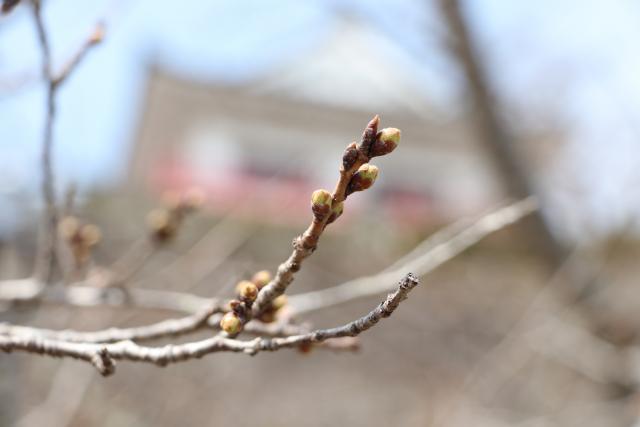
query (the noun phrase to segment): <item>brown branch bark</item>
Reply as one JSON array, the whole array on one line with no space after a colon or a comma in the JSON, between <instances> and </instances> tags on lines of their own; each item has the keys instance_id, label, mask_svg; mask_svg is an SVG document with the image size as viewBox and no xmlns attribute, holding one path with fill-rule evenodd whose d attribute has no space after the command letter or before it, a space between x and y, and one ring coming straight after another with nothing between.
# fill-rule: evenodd
<instances>
[{"instance_id":1,"label":"brown branch bark","mask_svg":"<svg viewBox=\"0 0 640 427\"><path fill-rule=\"evenodd\" d=\"M300 269L302 263L316 248L318 241L327 225L331 212L321 215L315 215L311 224L303 234L293 240L293 251L287 260L278 267L275 277L261 290L253 307L253 315L257 316L264 310L272 300L284 293L294 278L294 274ZM340 170L340 176L332 195L332 206L336 206L347 198L349 184L359 167L371 160L371 146L375 142L380 118L376 115L368 124L364 131L360 144L356 146L355 143L348 146L343 156L343 161Z\"/></svg>"},{"instance_id":2,"label":"brown branch bark","mask_svg":"<svg viewBox=\"0 0 640 427\"><path fill-rule=\"evenodd\" d=\"M310 344L321 343L330 339L345 337L354 337L376 325L383 318L389 317L419 282L412 274L408 274L400 282L397 289L391 294L377 307L365 316L340 327L318 330L305 334L276 338L266 338L260 337L250 341L243 341L227 338L220 335L207 339L178 345L169 345L162 347L146 347L138 345L131 341L122 341L111 344L79 343L45 339L38 337L14 336L0 336L0 349L5 352L20 351L56 357L67 357L86 361L94 365L101 374L106 376L115 372L115 360L123 360L152 363L159 366L196 359L215 352L239 352L254 355L262 351L273 351Z\"/></svg>"},{"instance_id":3,"label":"brown branch bark","mask_svg":"<svg viewBox=\"0 0 640 427\"><path fill-rule=\"evenodd\" d=\"M30 337L80 343L110 343L128 340L137 342L184 335L206 328L220 330L220 321L226 305L221 302L216 301L209 307L197 313L177 319L169 319L143 326L126 328L117 328L113 327L97 331L57 330L24 326L7 323L0 323L0 335ZM296 325L287 320L270 323L264 323L253 319L245 327L243 332L255 335L278 336L286 336L302 334L310 331L310 327L306 325Z\"/></svg>"}]
</instances>

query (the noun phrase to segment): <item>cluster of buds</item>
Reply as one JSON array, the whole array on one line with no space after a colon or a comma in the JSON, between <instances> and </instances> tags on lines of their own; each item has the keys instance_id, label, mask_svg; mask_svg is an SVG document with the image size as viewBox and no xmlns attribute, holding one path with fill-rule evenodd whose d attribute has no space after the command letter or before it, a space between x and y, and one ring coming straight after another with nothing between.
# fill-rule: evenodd
<instances>
[{"instance_id":1,"label":"cluster of buds","mask_svg":"<svg viewBox=\"0 0 640 427\"><path fill-rule=\"evenodd\" d=\"M345 196L354 192L366 190L372 186L378 175L379 171L377 167L368 163L372 158L385 155L391 153L399 145L401 132L396 128L385 128L379 131L377 131L379 119L377 115L366 127L360 144L352 143L347 147L343 155L343 173L356 169L351 176L345 191Z\"/></svg>"},{"instance_id":2,"label":"cluster of buds","mask_svg":"<svg viewBox=\"0 0 640 427\"><path fill-rule=\"evenodd\" d=\"M260 290L270 282L272 278L271 273L265 269L254 274L251 280L242 280L235 286L236 298L229 302L229 310L222 318L220 324L221 329L230 336L235 336L241 332L244 324L247 320L253 304L257 297ZM280 296L274 300L265 312L261 315L260 320L265 321L265 319L271 321L275 320L275 315L286 303L286 297Z\"/></svg>"},{"instance_id":3,"label":"cluster of buds","mask_svg":"<svg viewBox=\"0 0 640 427\"><path fill-rule=\"evenodd\" d=\"M92 224L82 224L78 218L71 216L67 216L60 221L58 225L58 230L61 237L68 247L73 257L76 266L80 266L86 262L89 258L92 250L101 240L101 233L99 228Z\"/></svg>"},{"instance_id":4,"label":"cluster of buds","mask_svg":"<svg viewBox=\"0 0 640 427\"><path fill-rule=\"evenodd\" d=\"M327 224L333 222L343 213L344 207L343 202L334 202L332 194L328 191L320 188L312 193L311 202L311 208L315 219L320 221L327 217Z\"/></svg>"},{"instance_id":5,"label":"cluster of buds","mask_svg":"<svg viewBox=\"0 0 640 427\"><path fill-rule=\"evenodd\" d=\"M196 189L188 190L183 196L173 192L168 192L163 195L163 207L152 210L147 217L147 224L150 230L151 236L155 243L164 243L174 238L182 222L186 216L201 207L204 202L204 196L202 192Z\"/></svg>"}]
</instances>

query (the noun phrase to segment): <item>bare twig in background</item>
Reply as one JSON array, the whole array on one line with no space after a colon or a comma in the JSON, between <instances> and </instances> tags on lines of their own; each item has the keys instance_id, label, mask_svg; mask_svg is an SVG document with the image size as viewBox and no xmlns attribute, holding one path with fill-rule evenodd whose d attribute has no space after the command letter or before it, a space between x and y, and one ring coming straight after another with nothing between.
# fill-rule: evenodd
<instances>
[{"instance_id":1,"label":"bare twig in background","mask_svg":"<svg viewBox=\"0 0 640 427\"><path fill-rule=\"evenodd\" d=\"M46 102L47 107L44 131L41 163L42 179L41 189L45 205L45 219L43 225L43 232L40 245L40 253L37 259L35 277L44 283L52 282L55 265L55 255L58 215L56 205L54 176L51 161L53 138L53 125L56 111L55 106L55 98L56 86L52 74L51 55L49 41L42 17L40 0L32 1L34 15L42 57L42 74L47 83Z\"/></svg>"},{"instance_id":2,"label":"bare twig in background","mask_svg":"<svg viewBox=\"0 0 640 427\"><path fill-rule=\"evenodd\" d=\"M160 366L202 357L211 353L224 351L231 352L241 352L252 355L262 351L275 351L285 348L297 347L306 344L320 343L332 338L353 337L371 328L380 320L391 315L407 295L420 282L409 273L399 284L395 292L391 294L377 307L364 317L340 327L318 330L305 334L279 338L259 338L249 341L243 341L217 336L208 339L177 345L169 345L158 348L140 346L131 341L123 341L111 344L78 343L43 339L38 337L30 337L0 336L0 349L6 352L21 351L56 357L68 357L91 362L102 375L111 375L115 369L115 360L124 360L153 363Z\"/></svg>"},{"instance_id":3,"label":"bare twig in background","mask_svg":"<svg viewBox=\"0 0 640 427\"><path fill-rule=\"evenodd\" d=\"M56 202L55 178L52 165L52 159L54 123L56 112L56 98L57 90L80 62L90 48L101 41L103 31L102 26L91 35L79 51L59 75L55 77L52 66L50 43L43 19L40 0L32 0L33 16L35 21L42 58L42 74L46 84L46 112L41 159L42 179L41 189L45 207L45 216L39 250L40 252L36 260L35 278L44 283L49 283L53 280L56 264L57 228L59 215Z\"/></svg>"},{"instance_id":4,"label":"bare twig in background","mask_svg":"<svg viewBox=\"0 0 640 427\"><path fill-rule=\"evenodd\" d=\"M40 282L30 279L21 279L0 282L0 301L25 304L32 303L53 303L83 307L105 306L124 307L157 310L165 310L192 314L207 307L212 302L212 298L207 298L188 293L138 288L128 289L126 293L120 288L108 288L96 287L90 280L76 283L71 286L43 290Z\"/></svg>"},{"instance_id":5,"label":"bare twig in background","mask_svg":"<svg viewBox=\"0 0 640 427\"><path fill-rule=\"evenodd\" d=\"M523 198L535 194L533 186L517 151L517 143L500 119L498 112L498 100L492 90L490 81L486 73L473 40L458 0L439 0L440 8L448 26L451 43L450 47L467 80L468 91L474 110L474 116L478 135L492 158L510 197ZM554 236L540 211L531 216L530 224L531 232L527 237L539 245L540 254L546 258L553 270L559 266L567 255L566 250Z\"/></svg>"},{"instance_id":6,"label":"bare twig in background","mask_svg":"<svg viewBox=\"0 0 640 427\"><path fill-rule=\"evenodd\" d=\"M83 332L70 330L58 331L5 324L0 324L0 334L35 336L65 341L98 343L131 340L138 341L185 334L205 326L217 328L220 317L210 315L222 311L225 302L181 293L130 288L131 298L126 300L119 289L103 289L76 284L57 292L48 291L40 295L41 301L88 307L105 304L136 308L171 310L190 314L182 319L170 319L146 326L130 328L109 328L101 331ZM484 216L462 229L458 223L442 230L423 242L379 275L355 280L336 287L314 292L290 296L289 305L293 313L299 314L350 301L354 299L384 293L392 288L383 280L392 280L403 269L411 268L423 275L445 262L491 233L512 224L535 209L535 201L531 198L501 208ZM264 324L255 320L246 325L244 332L271 336L300 334L302 327L283 322ZM11 289L6 282L0 284L0 300L7 300L13 290L36 296L36 281L27 282L21 281ZM34 287L33 292L28 291L30 285Z\"/></svg>"},{"instance_id":7,"label":"bare twig in background","mask_svg":"<svg viewBox=\"0 0 640 427\"><path fill-rule=\"evenodd\" d=\"M210 316L223 310L222 304L213 303L210 307L192 315L177 319L169 319L153 324L139 327L127 328L109 328L103 331L91 332L81 332L70 330L64 330L58 331L0 324L0 334L29 336L73 342L101 343L134 340L139 341L186 334L207 325Z\"/></svg>"},{"instance_id":8,"label":"bare twig in background","mask_svg":"<svg viewBox=\"0 0 640 427\"><path fill-rule=\"evenodd\" d=\"M537 207L535 199L531 197L499 209L478 219L475 223L458 232L459 224L454 224L451 231L446 229L439 232L438 238L425 245L420 245L413 251L394 264L391 269L374 276L358 278L334 287L292 296L288 300L295 313L304 313L316 310L388 291L388 285L387 280L393 280L399 276L402 269L414 271L419 277L426 274L471 246L486 236L515 222L535 211ZM443 235L451 238L441 241Z\"/></svg>"}]
</instances>

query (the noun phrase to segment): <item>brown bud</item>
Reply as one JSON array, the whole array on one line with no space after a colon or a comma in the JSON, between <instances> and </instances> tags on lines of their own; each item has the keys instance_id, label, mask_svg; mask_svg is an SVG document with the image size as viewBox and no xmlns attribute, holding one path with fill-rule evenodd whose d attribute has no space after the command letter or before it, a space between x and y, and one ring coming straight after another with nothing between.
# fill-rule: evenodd
<instances>
[{"instance_id":1,"label":"brown bud","mask_svg":"<svg viewBox=\"0 0 640 427\"><path fill-rule=\"evenodd\" d=\"M358 157L358 152L357 147L355 142L353 142L349 145L348 145L343 154L342 160L343 164L343 170L349 170L353 166Z\"/></svg>"},{"instance_id":2,"label":"brown bud","mask_svg":"<svg viewBox=\"0 0 640 427\"><path fill-rule=\"evenodd\" d=\"M378 175L379 170L375 165L363 164L353 176L349 184L348 193L365 190L371 187L375 181Z\"/></svg>"},{"instance_id":3,"label":"brown bud","mask_svg":"<svg viewBox=\"0 0 640 427\"><path fill-rule=\"evenodd\" d=\"M288 300L287 296L283 294L277 297L272 301L271 305L274 311L277 311L281 309L287 304Z\"/></svg>"},{"instance_id":4,"label":"brown bud","mask_svg":"<svg viewBox=\"0 0 640 427\"><path fill-rule=\"evenodd\" d=\"M80 234L84 244L90 247L95 245L99 243L101 239L102 235L100 229L96 226L91 224L87 224L82 227L80 231Z\"/></svg>"},{"instance_id":5,"label":"brown bud","mask_svg":"<svg viewBox=\"0 0 640 427\"><path fill-rule=\"evenodd\" d=\"M199 209L204 203L206 199L205 193L201 189L197 188L190 188L185 194L183 198L183 204L187 209L192 210Z\"/></svg>"},{"instance_id":6,"label":"brown bud","mask_svg":"<svg viewBox=\"0 0 640 427\"><path fill-rule=\"evenodd\" d=\"M257 297L259 291L257 286L252 282L244 280L238 283L236 287L236 291L238 294L241 300L251 302L255 301Z\"/></svg>"},{"instance_id":7,"label":"brown bud","mask_svg":"<svg viewBox=\"0 0 640 427\"><path fill-rule=\"evenodd\" d=\"M275 311L271 310L268 310L261 314L259 319L264 323L271 323L275 321L276 319Z\"/></svg>"},{"instance_id":8,"label":"brown bud","mask_svg":"<svg viewBox=\"0 0 640 427\"><path fill-rule=\"evenodd\" d=\"M270 282L272 277L270 272L267 270L263 270L256 272L253 276L251 280L258 288L259 289L261 289L265 286Z\"/></svg>"},{"instance_id":9,"label":"brown bud","mask_svg":"<svg viewBox=\"0 0 640 427\"><path fill-rule=\"evenodd\" d=\"M234 299L234 300L229 301L228 305L230 310L236 312L241 311L242 303L239 301Z\"/></svg>"},{"instance_id":10,"label":"brown bud","mask_svg":"<svg viewBox=\"0 0 640 427\"><path fill-rule=\"evenodd\" d=\"M234 312L227 312L222 318L220 322L220 326L222 330L231 336L237 335L241 331L242 327L242 322L239 316Z\"/></svg>"},{"instance_id":11,"label":"brown bud","mask_svg":"<svg viewBox=\"0 0 640 427\"><path fill-rule=\"evenodd\" d=\"M65 240L69 240L73 239L76 234L78 233L80 226L78 219L72 216L67 216L61 220L58 224L58 229L59 233Z\"/></svg>"},{"instance_id":12,"label":"brown bud","mask_svg":"<svg viewBox=\"0 0 640 427\"><path fill-rule=\"evenodd\" d=\"M161 200L162 198L162 204L169 210L175 210L179 208L182 203L182 201L179 193L176 191L170 190L172 191L165 191L162 195Z\"/></svg>"},{"instance_id":13,"label":"brown bud","mask_svg":"<svg viewBox=\"0 0 640 427\"><path fill-rule=\"evenodd\" d=\"M372 146L376 140L376 136L378 129L379 120L380 120L377 114L367 125L363 133L361 142L359 148L364 154L369 155Z\"/></svg>"},{"instance_id":14,"label":"brown bud","mask_svg":"<svg viewBox=\"0 0 640 427\"><path fill-rule=\"evenodd\" d=\"M371 157L380 156L385 155L393 151L398 145L400 141L401 133L399 129L395 128L385 128L378 132L376 140L371 149Z\"/></svg>"},{"instance_id":15,"label":"brown bud","mask_svg":"<svg viewBox=\"0 0 640 427\"><path fill-rule=\"evenodd\" d=\"M147 223L154 237L158 240L166 240L172 238L175 232L175 225L172 220L171 213L166 209L154 209L147 215Z\"/></svg>"},{"instance_id":16,"label":"brown bud","mask_svg":"<svg viewBox=\"0 0 640 427\"><path fill-rule=\"evenodd\" d=\"M327 190L320 189L313 192L311 199L311 204L312 210L315 216L321 218L328 214L331 210L332 196Z\"/></svg>"},{"instance_id":17,"label":"brown bud","mask_svg":"<svg viewBox=\"0 0 640 427\"><path fill-rule=\"evenodd\" d=\"M310 343L306 342L301 344L298 346L298 351L303 354L308 354L312 351L313 345Z\"/></svg>"}]
</instances>

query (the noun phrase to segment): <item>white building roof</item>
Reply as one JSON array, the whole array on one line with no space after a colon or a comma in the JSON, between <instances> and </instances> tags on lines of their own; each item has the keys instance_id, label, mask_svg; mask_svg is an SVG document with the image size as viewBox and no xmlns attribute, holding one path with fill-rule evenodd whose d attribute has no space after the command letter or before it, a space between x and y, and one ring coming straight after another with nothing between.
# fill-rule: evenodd
<instances>
[{"instance_id":1,"label":"white building roof","mask_svg":"<svg viewBox=\"0 0 640 427\"><path fill-rule=\"evenodd\" d=\"M335 26L335 31L316 48L309 49L307 53L286 64L255 84L253 88L257 93L278 95L313 103L344 107L360 110L381 112L410 112L419 117L434 116L434 110L428 102L429 98L425 82L419 78L420 69L425 68L402 48L373 28L360 21L342 17Z\"/></svg>"}]
</instances>

